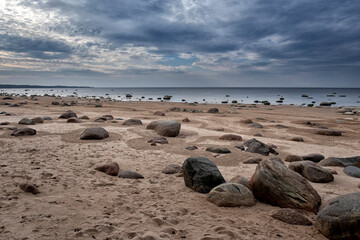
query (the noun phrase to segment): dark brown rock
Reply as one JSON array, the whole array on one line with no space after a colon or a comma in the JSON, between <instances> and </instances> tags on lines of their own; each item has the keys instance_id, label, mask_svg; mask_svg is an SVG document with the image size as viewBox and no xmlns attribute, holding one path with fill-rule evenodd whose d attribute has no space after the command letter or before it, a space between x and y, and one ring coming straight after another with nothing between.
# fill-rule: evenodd
<instances>
[{"instance_id":1,"label":"dark brown rock","mask_svg":"<svg viewBox=\"0 0 360 240\"><path fill-rule=\"evenodd\" d=\"M151 130L155 130L159 135L167 137L175 137L179 135L181 127L181 125L179 122L175 121L169 121L161 120L159 121L155 121L148 124L146 128Z\"/></svg>"},{"instance_id":2,"label":"dark brown rock","mask_svg":"<svg viewBox=\"0 0 360 240\"><path fill-rule=\"evenodd\" d=\"M211 113L219 113L219 112L218 108L211 108L206 112Z\"/></svg>"},{"instance_id":3,"label":"dark brown rock","mask_svg":"<svg viewBox=\"0 0 360 240\"><path fill-rule=\"evenodd\" d=\"M238 135L232 134L227 134L222 136L218 139L222 140L235 141L242 141L242 137Z\"/></svg>"},{"instance_id":4,"label":"dark brown rock","mask_svg":"<svg viewBox=\"0 0 360 240\"><path fill-rule=\"evenodd\" d=\"M325 183L330 182L334 180L334 178L330 171L326 169L319 166L313 162L309 161L300 161L298 162L294 162L290 164L289 165L289 169L290 169L300 174L307 179L312 182L321 183Z\"/></svg>"},{"instance_id":5,"label":"dark brown rock","mask_svg":"<svg viewBox=\"0 0 360 240\"><path fill-rule=\"evenodd\" d=\"M273 218L292 225L306 225L304 226L312 225L312 222L306 217L302 214L293 209L285 208L283 209L281 209L272 215L271 215Z\"/></svg>"},{"instance_id":6,"label":"dark brown rock","mask_svg":"<svg viewBox=\"0 0 360 240\"><path fill-rule=\"evenodd\" d=\"M67 123L81 123L82 121L80 119L73 117L68 119L67 118Z\"/></svg>"},{"instance_id":7,"label":"dark brown rock","mask_svg":"<svg viewBox=\"0 0 360 240\"><path fill-rule=\"evenodd\" d=\"M142 121L138 119L129 119L125 121L124 121L122 125L130 126L137 125L142 125Z\"/></svg>"},{"instance_id":8,"label":"dark brown rock","mask_svg":"<svg viewBox=\"0 0 360 240\"><path fill-rule=\"evenodd\" d=\"M260 201L285 208L293 208L304 209L310 211L317 212L321 203L321 198L314 188L310 185L304 177L288 168L281 162L275 159L271 160L264 160L258 164L255 172L250 180L249 185L254 194L255 198Z\"/></svg>"},{"instance_id":9,"label":"dark brown rock","mask_svg":"<svg viewBox=\"0 0 360 240\"><path fill-rule=\"evenodd\" d=\"M285 157L285 161L288 162L294 162L303 161L303 158L297 155L288 155Z\"/></svg>"},{"instance_id":10,"label":"dark brown rock","mask_svg":"<svg viewBox=\"0 0 360 240\"><path fill-rule=\"evenodd\" d=\"M29 192L33 194L37 194L40 193L40 192L37 187L32 184L26 183L21 183L19 186L21 190L26 191L24 192Z\"/></svg>"},{"instance_id":11,"label":"dark brown rock","mask_svg":"<svg viewBox=\"0 0 360 240\"><path fill-rule=\"evenodd\" d=\"M160 111L156 111L155 113L154 111L154 115L161 116L165 116L165 113L164 113Z\"/></svg>"},{"instance_id":12,"label":"dark brown rock","mask_svg":"<svg viewBox=\"0 0 360 240\"><path fill-rule=\"evenodd\" d=\"M60 116L58 117L61 119L68 119L72 117L77 117L76 113L74 113L74 112L70 110Z\"/></svg>"},{"instance_id":13,"label":"dark brown rock","mask_svg":"<svg viewBox=\"0 0 360 240\"><path fill-rule=\"evenodd\" d=\"M118 175L119 171L119 165L115 162L109 162L111 163L107 163L99 166L95 168L95 170L106 173L107 175L116 176Z\"/></svg>"},{"instance_id":14,"label":"dark brown rock","mask_svg":"<svg viewBox=\"0 0 360 240\"><path fill-rule=\"evenodd\" d=\"M18 123L18 124L27 125L35 125L35 122L33 120L26 118L22 118Z\"/></svg>"},{"instance_id":15,"label":"dark brown rock","mask_svg":"<svg viewBox=\"0 0 360 240\"><path fill-rule=\"evenodd\" d=\"M246 160L242 163L247 164L257 164L261 162L262 160L262 158L251 158Z\"/></svg>"},{"instance_id":16,"label":"dark brown rock","mask_svg":"<svg viewBox=\"0 0 360 240\"><path fill-rule=\"evenodd\" d=\"M93 128L89 128L84 130L84 131L80 137L81 140L101 140L109 137L109 133L103 128L99 127L95 127Z\"/></svg>"},{"instance_id":17,"label":"dark brown rock","mask_svg":"<svg viewBox=\"0 0 360 240\"><path fill-rule=\"evenodd\" d=\"M158 137L151 139L147 142L152 144L154 143L157 144L157 143L160 144L167 144L169 143L165 137Z\"/></svg>"},{"instance_id":18,"label":"dark brown rock","mask_svg":"<svg viewBox=\"0 0 360 240\"><path fill-rule=\"evenodd\" d=\"M254 122L250 119L245 119L240 121L242 122L241 123L247 124L251 124Z\"/></svg>"},{"instance_id":19,"label":"dark brown rock","mask_svg":"<svg viewBox=\"0 0 360 240\"><path fill-rule=\"evenodd\" d=\"M205 151L208 151L214 153L227 154L232 152L228 149L226 148L225 148L209 147L205 149L207 150Z\"/></svg>"},{"instance_id":20,"label":"dark brown rock","mask_svg":"<svg viewBox=\"0 0 360 240\"><path fill-rule=\"evenodd\" d=\"M321 130L317 130L315 133L319 135L330 136L342 136L342 132L341 131L326 129L319 129Z\"/></svg>"},{"instance_id":21,"label":"dark brown rock","mask_svg":"<svg viewBox=\"0 0 360 240\"><path fill-rule=\"evenodd\" d=\"M127 170L128 171L124 171L120 173L119 178L135 179L143 179L144 177L140 174L136 172Z\"/></svg>"},{"instance_id":22,"label":"dark brown rock","mask_svg":"<svg viewBox=\"0 0 360 240\"><path fill-rule=\"evenodd\" d=\"M185 148L187 150L188 150L192 151L198 149L198 147L194 146L190 146Z\"/></svg>"},{"instance_id":23,"label":"dark brown rock","mask_svg":"<svg viewBox=\"0 0 360 240\"><path fill-rule=\"evenodd\" d=\"M266 144L259 141L254 138L246 142L245 142L243 146L247 147L246 151L248 152L257 153L262 155L267 156L271 153L277 155L278 155L278 152L277 152L271 147Z\"/></svg>"},{"instance_id":24,"label":"dark brown rock","mask_svg":"<svg viewBox=\"0 0 360 240\"><path fill-rule=\"evenodd\" d=\"M187 118L185 118L181 121L184 122L189 122L191 121Z\"/></svg>"},{"instance_id":25,"label":"dark brown rock","mask_svg":"<svg viewBox=\"0 0 360 240\"><path fill-rule=\"evenodd\" d=\"M323 155L315 153L311 153L313 154L309 154L302 156L303 160L308 160L314 162L318 162L324 159L325 157Z\"/></svg>"},{"instance_id":26,"label":"dark brown rock","mask_svg":"<svg viewBox=\"0 0 360 240\"><path fill-rule=\"evenodd\" d=\"M44 119L40 117L36 117L36 118L31 119L35 124L40 123L44 123Z\"/></svg>"},{"instance_id":27,"label":"dark brown rock","mask_svg":"<svg viewBox=\"0 0 360 240\"><path fill-rule=\"evenodd\" d=\"M19 136L27 136L36 135L36 133L37 133L35 129L29 128L24 128L20 129L15 129L11 135L12 136L18 137Z\"/></svg>"}]
</instances>

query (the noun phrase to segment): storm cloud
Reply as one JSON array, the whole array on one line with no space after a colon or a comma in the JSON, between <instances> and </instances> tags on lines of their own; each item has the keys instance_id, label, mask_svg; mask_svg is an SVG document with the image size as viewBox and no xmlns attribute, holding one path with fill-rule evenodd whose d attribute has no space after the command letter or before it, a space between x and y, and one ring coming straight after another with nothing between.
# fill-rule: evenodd
<instances>
[{"instance_id":1,"label":"storm cloud","mask_svg":"<svg viewBox=\"0 0 360 240\"><path fill-rule=\"evenodd\" d=\"M97 86L129 86L128 80L135 86L204 86L309 86L360 87L360 24L360 3L355 0L321 0L317 1L303 0L286 1L246 0L241 1L189 0L176 1L166 0L135 1L131 0L81 0L77 1L63 0L5 0L0 2L0 83L50 83L52 75L58 81L71 82L71 79L78 79L82 83ZM95 78L102 78L97 83Z\"/></svg>"}]
</instances>

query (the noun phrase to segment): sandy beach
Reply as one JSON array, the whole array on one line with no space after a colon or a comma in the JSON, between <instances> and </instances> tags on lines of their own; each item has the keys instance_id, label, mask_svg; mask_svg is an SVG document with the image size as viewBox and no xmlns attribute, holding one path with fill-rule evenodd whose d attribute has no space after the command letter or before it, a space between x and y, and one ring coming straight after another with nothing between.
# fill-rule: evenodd
<instances>
[{"instance_id":1,"label":"sandy beach","mask_svg":"<svg viewBox=\"0 0 360 240\"><path fill-rule=\"evenodd\" d=\"M313 226L301 226L286 224L270 216L281 208L257 201L252 207L219 207L206 200L206 194L198 193L185 186L183 176L165 174L161 171L169 164L182 165L187 158L195 156L205 157L214 162L227 182L238 174L250 180L258 164L243 164L249 158L269 159L275 155L264 156L234 148L253 138L269 145L275 145L281 159L291 154L300 156L318 152L326 157L350 157L360 155L360 115L345 116L337 112L338 108L325 107L315 108L292 106L276 106L229 104L220 105L155 102L114 102L102 100L98 103L88 99L40 97L36 101L16 96L10 104L28 102L17 107L0 106L0 110L8 114L0 114L0 122L10 122L0 127L0 239L7 239L170 239L327 239ZM324 167L336 171L333 182L325 183L310 183L320 195L323 206L332 198L345 194L359 191L360 178L350 177L343 172L343 167ZM146 129L147 124L157 120L173 120L181 123L181 131L177 137L168 137L168 144L151 145L148 141L159 135L154 131ZM115 161L122 170L137 171L145 179L123 179L94 170L98 165ZM84 129L95 126L104 127L111 137L101 140L79 140ZM342 136L326 136L313 134L319 128L306 122L314 123L335 130L342 131ZM35 136L11 137L12 128L31 127L38 132ZM67 123L67 119L59 119L60 115L71 109L79 117L87 115L89 119L82 119L80 123ZM17 124L21 118L52 117L43 123L27 126ZM19 189L20 183L32 183L39 189L40 193L35 195ZM206 147L226 147L232 152L228 154L218 154L205 151ZM218 139L225 134L236 134L242 137L242 141L228 141ZM140 119L143 125L129 126L121 125L127 119ZM53 101L65 101L70 103L71 99L78 102L76 106L51 105ZM116 119L98 123L93 120L104 115L111 115ZM314 225L316 216L313 212L300 210ZM264 128L254 128L242 122L246 119L261 124ZM209 108L219 108L219 114L206 113ZM303 142L291 141L292 137L303 137ZM167 111L175 107L181 108L181 112ZM203 112L183 112L184 108ZM164 112L165 116L153 115L157 111ZM185 150L191 146L197 146L195 150ZM187 117L190 122L182 122ZM99 103L103 107L94 107Z\"/></svg>"}]
</instances>

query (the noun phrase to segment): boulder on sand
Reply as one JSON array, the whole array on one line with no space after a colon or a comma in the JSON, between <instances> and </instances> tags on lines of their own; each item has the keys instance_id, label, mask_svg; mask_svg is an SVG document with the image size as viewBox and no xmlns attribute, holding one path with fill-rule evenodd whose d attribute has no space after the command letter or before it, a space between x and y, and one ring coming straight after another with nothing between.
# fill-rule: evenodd
<instances>
[{"instance_id":1,"label":"boulder on sand","mask_svg":"<svg viewBox=\"0 0 360 240\"><path fill-rule=\"evenodd\" d=\"M18 124L27 125L35 125L35 122L33 120L26 118L22 118L18 123Z\"/></svg>"},{"instance_id":2,"label":"boulder on sand","mask_svg":"<svg viewBox=\"0 0 360 240\"><path fill-rule=\"evenodd\" d=\"M294 209L284 208L285 209L281 209L272 215L273 218L292 225L312 225L312 222L307 218L303 215L295 210Z\"/></svg>"},{"instance_id":3,"label":"boulder on sand","mask_svg":"<svg viewBox=\"0 0 360 240\"><path fill-rule=\"evenodd\" d=\"M182 167L180 165L174 164L168 164L162 171L162 173L166 174L170 174L181 173L182 171Z\"/></svg>"},{"instance_id":4,"label":"boulder on sand","mask_svg":"<svg viewBox=\"0 0 360 240\"><path fill-rule=\"evenodd\" d=\"M302 156L303 161L304 160L308 160L314 162L318 162L324 159L325 157L323 155L315 153L311 153L313 154L309 154Z\"/></svg>"},{"instance_id":5,"label":"boulder on sand","mask_svg":"<svg viewBox=\"0 0 360 240\"><path fill-rule=\"evenodd\" d=\"M30 119L35 122L33 123L44 123L44 119L40 117L37 117L35 118Z\"/></svg>"},{"instance_id":6,"label":"boulder on sand","mask_svg":"<svg viewBox=\"0 0 360 240\"><path fill-rule=\"evenodd\" d=\"M238 135L232 134L227 134L222 136L218 139L222 140L235 141L242 141L242 137Z\"/></svg>"},{"instance_id":7,"label":"boulder on sand","mask_svg":"<svg viewBox=\"0 0 360 240\"><path fill-rule=\"evenodd\" d=\"M207 151L214 153L227 154L232 152L228 149L226 148L225 148L207 147L209 148L206 148L206 152Z\"/></svg>"},{"instance_id":8,"label":"boulder on sand","mask_svg":"<svg viewBox=\"0 0 360 240\"><path fill-rule=\"evenodd\" d=\"M303 161L303 158L297 155L287 155L284 160L287 162L294 162Z\"/></svg>"},{"instance_id":9,"label":"boulder on sand","mask_svg":"<svg viewBox=\"0 0 360 240\"><path fill-rule=\"evenodd\" d=\"M35 129L29 128L21 128L23 129L18 129L14 130L12 134L10 135L12 136L16 136L14 137L21 136L27 136L36 135L36 133L37 133Z\"/></svg>"},{"instance_id":10,"label":"boulder on sand","mask_svg":"<svg viewBox=\"0 0 360 240\"><path fill-rule=\"evenodd\" d=\"M68 119L67 118L67 123L81 123L82 121L78 118L73 117Z\"/></svg>"},{"instance_id":11,"label":"boulder on sand","mask_svg":"<svg viewBox=\"0 0 360 240\"><path fill-rule=\"evenodd\" d=\"M321 203L321 198L314 188L310 185L304 177L288 168L278 159L273 159L271 160L264 160L259 163L253 175L250 180L249 185L256 199L269 204L279 206L283 208L292 208L303 209L310 211L317 212Z\"/></svg>"},{"instance_id":12,"label":"boulder on sand","mask_svg":"<svg viewBox=\"0 0 360 240\"><path fill-rule=\"evenodd\" d=\"M330 200L329 202L317 215L315 226L324 236L330 239L360 239L360 192L354 192L337 197Z\"/></svg>"},{"instance_id":13,"label":"boulder on sand","mask_svg":"<svg viewBox=\"0 0 360 240\"><path fill-rule=\"evenodd\" d=\"M341 158L335 157L330 157L320 161L319 164L321 166L339 166L343 167L352 166L360 167L360 156L356 156L352 157Z\"/></svg>"},{"instance_id":14,"label":"boulder on sand","mask_svg":"<svg viewBox=\"0 0 360 240\"><path fill-rule=\"evenodd\" d=\"M160 120L161 121L156 121L152 122L147 125L146 129L155 130L155 132L162 136L169 137L174 137L178 136L179 133L181 128L181 124L180 123L176 121L172 121Z\"/></svg>"},{"instance_id":15,"label":"boulder on sand","mask_svg":"<svg viewBox=\"0 0 360 240\"><path fill-rule=\"evenodd\" d=\"M211 108L206 112L211 113L219 113L219 112L218 108Z\"/></svg>"},{"instance_id":16,"label":"boulder on sand","mask_svg":"<svg viewBox=\"0 0 360 240\"><path fill-rule=\"evenodd\" d=\"M342 136L342 132L341 131L326 129L319 129L321 130L317 130L315 133L319 135L330 136Z\"/></svg>"},{"instance_id":17,"label":"boulder on sand","mask_svg":"<svg viewBox=\"0 0 360 240\"><path fill-rule=\"evenodd\" d=\"M353 166L348 166L344 168L343 172L347 175L353 177L360 178L360 168Z\"/></svg>"},{"instance_id":18,"label":"boulder on sand","mask_svg":"<svg viewBox=\"0 0 360 240\"><path fill-rule=\"evenodd\" d=\"M244 147L247 147L246 151L249 152L261 154L267 156L271 153L277 155L278 155L278 152L277 152L271 147L259 141L254 138L248 141L243 144Z\"/></svg>"},{"instance_id":19,"label":"boulder on sand","mask_svg":"<svg viewBox=\"0 0 360 240\"><path fill-rule=\"evenodd\" d=\"M77 117L76 113L74 113L74 112L70 110L60 116L58 117L61 119L68 119L74 117L78 118Z\"/></svg>"},{"instance_id":20,"label":"boulder on sand","mask_svg":"<svg viewBox=\"0 0 360 240\"><path fill-rule=\"evenodd\" d=\"M215 187L221 184L226 182L216 165L208 159L203 157L190 157L185 160L182 166L182 169L185 185L195 191L201 193L207 193L211 191Z\"/></svg>"},{"instance_id":21,"label":"boulder on sand","mask_svg":"<svg viewBox=\"0 0 360 240\"><path fill-rule=\"evenodd\" d=\"M119 165L115 162L109 162L111 163L107 163L99 166L95 168L95 170L103 172L107 174L107 175L116 176L118 175L119 171Z\"/></svg>"},{"instance_id":22,"label":"boulder on sand","mask_svg":"<svg viewBox=\"0 0 360 240\"><path fill-rule=\"evenodd\" d=\"M119 178L135 179L143 179L144 177L140 174L138 172L127 170L128 171L124 171L119 174Z\"/></svg>"},{"instance_id":23,"label":"boulder on sand","mask_svg":"<svg viewBox=\"0 0 360 240\"><path fill-rule=\"evenodd\" d=\"M235 183L224 183L220 185L219 185L211 190L207 197L207 201L211 202L220 207L229 207L248 206L252 206L256 203L253 195L251 191L245 186L241 184Z\"/></svg>"},{"instance_id":24,"label":"boulder on sand","mask_svg":"<svg viewBox=\"0 0 360 240\"><path fill-rule=\"evenodd\" d=\"M101 140L109 137L109 134L104 128L100 127L92 127L94 128L89 128L84 130L80 137L81 140Z\"/></svg>"},{"instance_id":25,"label":"boulder on sand","mask_svg":"<svg viewBox=\"0 0 360 240\"><path fill-rule=\"evenodd\" d=\"M321 183L325 183L330 182L334 180L334 178L331 172L327 169L323 168L315 163L311 161L297 161L299 162L294 162L290 164L289 164L288 168L298 173L307 179L312 182Z\"/></svg>"},{"instance_id":26,"label":"boulder on sand","mask_svg":"<svg viewBox=\"0 0 360 240\"><path fill-rule=\"evenodd\" d=\"M142 121L138 119L129 119L125 121L124 121L122 125L130 126L135 125L142 125Z\"/></svg>"}]
</instances>

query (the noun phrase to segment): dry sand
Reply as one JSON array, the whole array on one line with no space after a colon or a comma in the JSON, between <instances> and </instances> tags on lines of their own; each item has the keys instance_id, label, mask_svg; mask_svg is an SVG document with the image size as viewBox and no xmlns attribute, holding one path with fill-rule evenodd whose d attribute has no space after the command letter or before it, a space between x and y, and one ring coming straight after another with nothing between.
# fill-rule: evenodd
<instances>
[{"instance_id":1,"label":"dry sand","mask_svg":"<svg viewBox=\"0 0 360 240\"><path fill-rule=\"evenodd\" d=\"M38 101L28 100L28 104L12 108L0 105L0 110L16 114L12 116L0 115L0 122L8 121L12 123L0 130L0 239L188 239L326 239L312 226L294 226L275 220L270 216L280 208L258 202L252 207L229 208L217 207L206 200L206 195L195 192L185 186L183 178L161 173L162 169L169 163L182 164L189 156L204 156L215 162L227 181L238 174L250 178L257 165L243 163L247 158L263 156L256 154L243 152L233 147L253 138L254 134L261 133L263 137L255 137L264 143L275 144L282 160L288 154L302 155L312 153L319 153L325 156L347 157L360 155L360 125L359 116L351 116L354 120L347 120L333 108L309 108L290 106L266 106L233 108L229 105L202 105L192 106L182 103L120 102L102 102L103 108L97 108L87 104L89 100L81 99L78 106L64 107L50 105L54 98L41 97ZM346 176L340 167L330 167L338 172L333 182L322 184L311 183L319 193L324 204L331 198L347 193L358 191L359 179ZM168 138L169 144L153 146L146 142L157 135L154 131L146 130L146 124L153 120L164 119L180 121L186 117L190 119L190 123L182 123L181 134L175 138ZM120 179L94 170L95 166L112 161L117 162L121 169L139 171L145 178L140 180ZM38 131L38 135L25 137L11 137L9 127L23 127L16 123L23 117L31 118L49 116L54 120L30 126ZM101 126L110 132L110 138L98 141L79 141L79 134L89 126ZM123 126L121 120L117 122L95 123L94 119L105 114L110 114L118 118L137 118L142 120L143 126ZM341 137L320 136L313 133L317 128L304 125L307 121L319 123L329 128L344 131ZM206 110L212 107L219 108L220 114L176 112L165 112L173 106ZM91 118L80 123L68 123L63 119L57 119L61 114L71 109L79 116L86 115ZM19 184L24 182L34 183L42 193L35 195L21 191ZM223 146L232 150L231 154L219 155L206 152L205 148L211 146ZM218 140L225 133L240 134L244 142L233 142ZM264 129L251 128L240 121L249 118L262 124ZM304 137L305 142L296 142L288 140L294 136ZM303 212L313 223L316 217L313 213ZM162 117L153 115L154 111L164 111L167 115ZM188 151L184 147L197 145L198 150ZM278 129L275 124L283 124L290 128ZM17 97L12 103L25 101Z\"/></svg>"}]
</instances>

